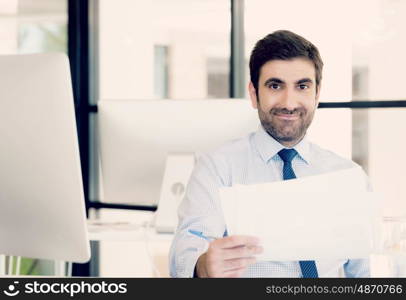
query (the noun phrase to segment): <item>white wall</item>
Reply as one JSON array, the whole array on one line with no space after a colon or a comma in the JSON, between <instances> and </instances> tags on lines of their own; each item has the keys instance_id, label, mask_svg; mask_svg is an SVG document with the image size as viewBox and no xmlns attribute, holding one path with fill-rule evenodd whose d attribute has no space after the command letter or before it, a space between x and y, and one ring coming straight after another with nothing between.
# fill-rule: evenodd
<instances>
[{"instance_id":1,"label":"white wall","mask_svg":"<svg viewBox=\"0 0 406 300\"><path fill-rule=\"evenodd\" d=\"M358 35L357 44L358 51L357 56L361 66L366 66L369 72L368 77L368 91L369 99L378 100L395 100L406 99L404 72L406 68L406 28L405 23L406 1L373 0L368 2L369 8L361 18L361 23L366 25L366 30ZM385 216L406 216L406 196L405 181L406 155L406 141L405 137L406 127L406 109L396 108L398 109L369 109L369 167L371 180L375 189L382 192L385 196L384 211Z\"/></svg>"},{"instance_id":2,"label":"white wall","mask_svg":"<svg viewBox=\"0 0 406 300\"><path fill-rule=\"evenodd\" d=\"M150 1L120 0L120 5L116 1L102 0L99 3L99 74L100 97L106 99L153 98L153 38L150 30L151 26L151 22L152 6Z\"/></svg>"},{"instance_id":3,"label":"white wall","mask_svg":"<svg viewBox=\"0 0 406 300\"><path fill-rule=\"evenodd\" d=\"M0 15L2 15L0 18L0 54L16 54L18 51L18 22L16 17L12 17L17 14L18 10L18 0L2 0L0 3Z\"/></svg>"}]
</instances>

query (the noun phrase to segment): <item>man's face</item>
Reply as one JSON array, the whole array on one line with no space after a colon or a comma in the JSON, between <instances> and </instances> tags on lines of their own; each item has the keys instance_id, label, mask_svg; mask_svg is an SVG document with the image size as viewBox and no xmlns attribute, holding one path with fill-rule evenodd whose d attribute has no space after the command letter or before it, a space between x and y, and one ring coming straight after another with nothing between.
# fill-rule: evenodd
<instances>
[{"instance_id":1,"label":"man's face","mask_svg":"<svg viewBox=\"0 0 406 300\"><path fill-rule=\"evenodd\" d=\"M314 64L309 60L305 58L296 58L289 60L273 60L269 61L261 67L258 85L258 97L252 82L249 86L249 91L253 107L258 109L258 114L262 125L267 132L279 142L285 146L291 147L297 144L304 136L313 119L314 113L317 107L320 87L316 93L315 70Z\"/></svg>"}]
</instances>

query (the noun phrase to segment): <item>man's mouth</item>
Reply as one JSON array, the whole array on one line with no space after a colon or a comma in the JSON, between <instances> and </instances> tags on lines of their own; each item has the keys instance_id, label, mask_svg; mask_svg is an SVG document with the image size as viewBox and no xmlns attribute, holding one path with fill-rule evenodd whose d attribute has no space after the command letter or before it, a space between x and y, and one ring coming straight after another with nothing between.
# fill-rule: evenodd
<instances>
[{"instance_id":1,"label":"man's mouth","mask_svg":"<svg viewBox=\"0 0 406 300\"><path fill-rule=\"evenodd\" d=\"M279 118L285 120L295 120L299 118L299 114L295 113L295 114L276 113L274 115Z\"/></svg>"}]
</instances>

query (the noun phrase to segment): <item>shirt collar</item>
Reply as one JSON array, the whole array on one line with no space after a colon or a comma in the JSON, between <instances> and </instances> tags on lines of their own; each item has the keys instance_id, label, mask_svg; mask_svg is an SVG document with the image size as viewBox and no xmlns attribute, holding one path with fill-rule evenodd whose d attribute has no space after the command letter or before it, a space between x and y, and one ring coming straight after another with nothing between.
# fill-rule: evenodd
<instances>
[{"instance_id":1,"label":"shirt collar","mask_svg":"<svg viewBox=\"0 0 406 300\"><path fill-rule=\"evenodd\" d=\"M269 135L260 124L259 128L255 134L254 138L257 149L260 155L265 162L267 162L275 157L278 153L278 152L286 147L277 141L270 135ZM293 147L298 153L298 156L308 164L310 163L310 145L305 136L300 142Z\"/></svg>"}]
</instances>

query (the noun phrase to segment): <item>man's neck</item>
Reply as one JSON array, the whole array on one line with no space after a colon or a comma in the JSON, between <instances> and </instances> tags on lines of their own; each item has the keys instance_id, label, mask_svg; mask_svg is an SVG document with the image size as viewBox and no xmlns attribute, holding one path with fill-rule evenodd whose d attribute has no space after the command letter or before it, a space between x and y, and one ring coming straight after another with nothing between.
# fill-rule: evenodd
<instances>
[{"instance_id":1,"label":"man's neck","mask_svg":"<svg viewBox=\"0 0 406 300\"><path fill-rule=\"evenodd\" d=\"M304 135L298 139L294 141L282 141L273 136L268 132L266 131L270 136L282 145L287 148L292 148L298 144L303 140L304 136Z\"/></svg>"}]
</instances>

